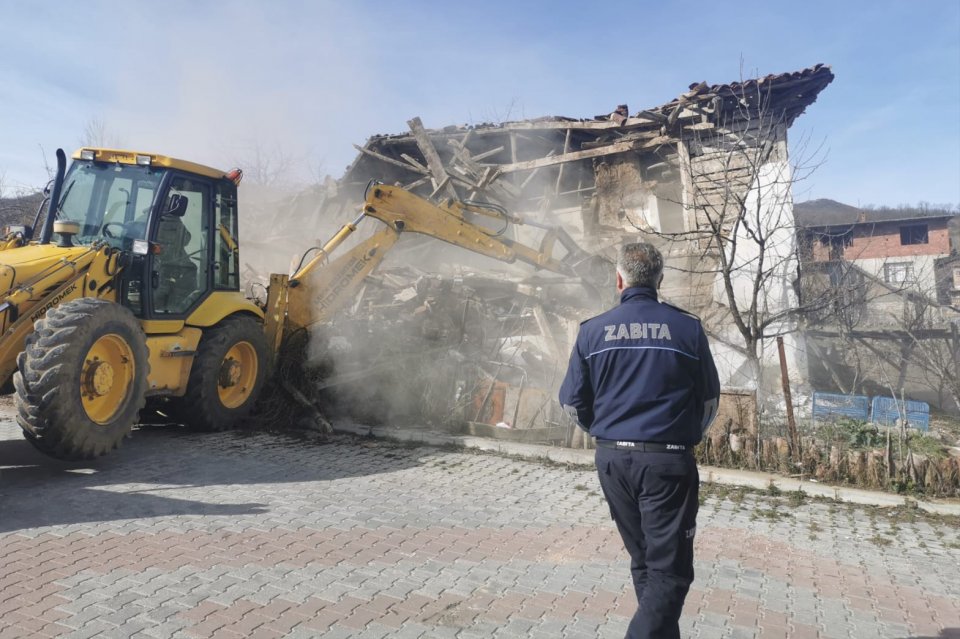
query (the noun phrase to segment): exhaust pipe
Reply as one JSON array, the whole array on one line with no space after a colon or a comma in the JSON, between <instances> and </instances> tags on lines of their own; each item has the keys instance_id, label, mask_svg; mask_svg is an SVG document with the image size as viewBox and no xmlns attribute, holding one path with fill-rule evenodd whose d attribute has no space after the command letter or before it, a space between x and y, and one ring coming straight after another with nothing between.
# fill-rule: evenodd
<instances>
[{"instance_id":1,"label":"exhaust pipe","mask_svg":"<svg viewBox=\"0 0 960 639\"><path fill-rule=\"evenodd\" d=\"M66 165L66 157L63 149L58 148L56 152L57 164L57 169L53 187L48 205L47 215L45 219L39 242L41 244L46 244L50 242L53 232L53 225L60 203L60 199L65 175Z\"/></svg>"}]
</instances>

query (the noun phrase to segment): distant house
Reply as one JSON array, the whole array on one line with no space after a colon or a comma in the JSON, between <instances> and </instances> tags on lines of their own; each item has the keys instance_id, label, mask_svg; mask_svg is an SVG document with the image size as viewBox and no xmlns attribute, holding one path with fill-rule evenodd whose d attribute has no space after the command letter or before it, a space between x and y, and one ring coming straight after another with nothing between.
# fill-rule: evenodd
<instances>
[{"instance_id":1,"label":"distant house","mask_svg":"<svg viewBox=\"0 0 960 639\"><path fill-rule=\"evenodd\" d=\"M814 389L887 396L893 395L926 401L937 409L960 412L955 363L960 355L960 258L958 254L960 217L955 211L928 208L860 209L830 200L817 200L794 205L800 256L800 288L804 312L804 340L808 353L808 375Z\"/></svg>"},{"instance_id":2,"label":"distant house","mask_svg":"<svg viewBox=\"0 0 960 639\"><path fill-rule=\"evenodd\" d=\"M951 239L951 229L960 219L955 211L939 209L905 208L861 209L831 200L822 199L795 204L794 212L800 235L801 261L807 263L847 262L891 288L919 293L941 304L955 305L960 293L960 277L953 283L953 272L945 270L960 266L956 259L950 259L957 251L956 238ZM951 286L942 286L949 279Z\"/></svg>"}]
</instances>

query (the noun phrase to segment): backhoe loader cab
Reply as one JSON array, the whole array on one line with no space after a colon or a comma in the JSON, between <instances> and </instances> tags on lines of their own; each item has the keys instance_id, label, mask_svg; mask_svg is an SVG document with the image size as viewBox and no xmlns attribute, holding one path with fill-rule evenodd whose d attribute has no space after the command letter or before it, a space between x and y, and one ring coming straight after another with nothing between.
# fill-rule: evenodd
<instances>
[{"instance_id":1,"label":"backhoe loader cab","mask_svg":"<svg viewBox=\"0 0 960 639\"><path fill-rule=\"evenodd\" d=\"M163 399L165 408L186 423L204 430L227 428L250 411L263 382L268 356L261 309L240 294L236 181L220 170L159 155L106 149L83 149L75 153L68 171L62 151L58 151L58 170L45 220L35 237L6 242L0 253L0 324L0 378L14 377L19 421L27 438L44 452L64 459L90 458L114 449L131 429L148 398Z\"/></svg>"},{"instance_id":2,"label":"backhoe loader cab","mask_svg":"<svg viewBox=\"0 0 960 639\"><path fill-rule=\"evenodd\" d=\"M184 319L214 291L239 291L238 255L233 240L237 234L236 184L220 171L161 156L104 150L83 150L74 155L74 161L64 179L60 204L54 219L54 234L60 237L59 244L69 243L84 246L104 245L125 252L129 261L122 278L120 301L142 319ZM65 239L57 230L65 222L75 222L80 230L74 237Z\"/></svg>"}]
</instances>

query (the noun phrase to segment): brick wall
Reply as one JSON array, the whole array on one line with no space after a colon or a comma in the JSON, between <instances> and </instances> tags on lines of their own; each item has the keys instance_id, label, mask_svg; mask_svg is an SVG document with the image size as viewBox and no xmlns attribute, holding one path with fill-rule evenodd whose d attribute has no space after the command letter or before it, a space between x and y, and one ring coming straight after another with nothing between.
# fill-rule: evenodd
<instances>
[{"instance_id":1,"label":"brick wall","mask_svg":"<svg viewBox=\"0 0 960 639\"><path fill-rule=\"evenodd\" d=\"M949 255L949 234L946 220L929 220L927 221L865 224L854 229L852 243L844 250L844 258L848 260L926 255ZM928 244L901 245L901 227L913 224L926 224L928 229Z\"/></svg>"}]
</instances>

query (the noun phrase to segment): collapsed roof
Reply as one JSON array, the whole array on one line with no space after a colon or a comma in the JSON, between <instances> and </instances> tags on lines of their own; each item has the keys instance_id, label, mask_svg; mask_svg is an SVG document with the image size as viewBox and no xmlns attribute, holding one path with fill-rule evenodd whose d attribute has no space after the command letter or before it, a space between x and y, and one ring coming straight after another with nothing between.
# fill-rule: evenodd
<instances>
[{"instance_id":1,"label":"collapsed roof","mask_svg":"<svg viewBox=\"0 0 960 639\"><path fill-rule=\"evenodd\" d=\"M419 117L409 120L410 131L402 134L375 135L368 139L340 181L340 187L355 198L372 176L427 196L493 200L513 210L537 207L537 203L549 198L551 207L576 206L580 196L593 189L593 159L629 152L655 152L664 147L673 147L678 141L704 135L736 135L765 117L787 127L811 104L834 77L829 66L818 64L804 70L726 84L709 85L704 82L692 84L686 92L670 102L630 114L626 105L620 105L609 114L587 119L551 116L521 121L425 129Z\"/></svg>"}]
</instances>

